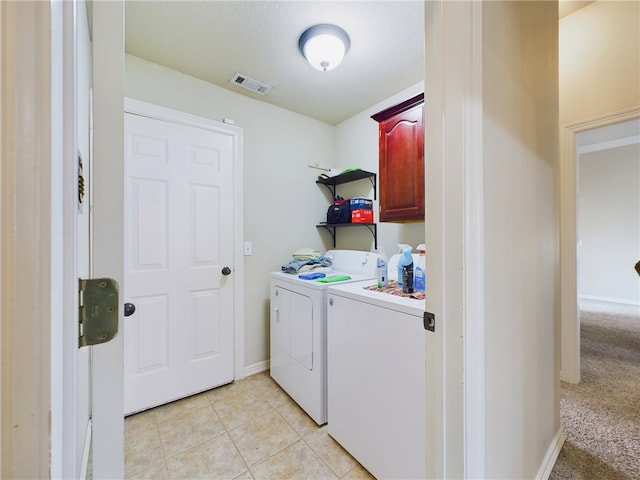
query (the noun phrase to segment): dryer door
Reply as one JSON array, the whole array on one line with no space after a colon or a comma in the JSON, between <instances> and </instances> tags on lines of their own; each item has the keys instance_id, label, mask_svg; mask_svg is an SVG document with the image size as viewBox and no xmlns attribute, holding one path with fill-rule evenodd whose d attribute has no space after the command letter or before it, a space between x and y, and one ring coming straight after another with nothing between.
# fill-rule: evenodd
<instances>
[{"instance_id":1,"label":"dryer door","mask_svg":"<svg viewBox=\"0 0 640 480\"><path fill-rule=\"evenodd\" d=\"M326 391L325 362L323 357L324 345L325 313L324 304L326 290L314 289L272 279L271 290L271 377L319 424L326 423Z\"/></svg>"},{"instance_id":2,"label":"dryer door","mask_svg":"<svg viewBox=\"0 0 640 480\"><path fill-rule=\"evenodd\" d=\"M309 295L275 286L273 303L272 340L274 347L277 351L272 353L275 357L275 364L287 364L293 362L308 370L313 370L313 323L314 319L313 302Z\"/></svg>"}]
</instances>

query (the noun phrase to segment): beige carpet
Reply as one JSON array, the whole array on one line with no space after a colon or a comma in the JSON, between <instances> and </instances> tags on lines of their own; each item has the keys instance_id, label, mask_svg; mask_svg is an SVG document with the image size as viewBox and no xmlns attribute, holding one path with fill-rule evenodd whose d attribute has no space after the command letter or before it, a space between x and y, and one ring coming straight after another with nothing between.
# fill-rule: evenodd
<instances>
[{"instance_id":1,"label":"beige carpet","mask_svg":"<svg viewBox=\"0 0 640 480\"><path fill-rule=\"evenodd\" d=\"M566 439L555 466L549 480L567 479L576 480L604 479L608 480L631 479L640 479L640 307L621 307L597 302L583 302L581 306L581 383L577 385L562 383L560 408L561 422Z\"/></svg>"}]
</instances>

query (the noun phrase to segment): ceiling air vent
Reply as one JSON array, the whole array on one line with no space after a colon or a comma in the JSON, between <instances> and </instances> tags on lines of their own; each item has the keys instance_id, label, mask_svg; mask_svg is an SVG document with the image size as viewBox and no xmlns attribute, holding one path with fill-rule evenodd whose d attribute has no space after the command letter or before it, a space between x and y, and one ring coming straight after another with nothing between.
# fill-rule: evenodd
<instances>
[{"instance_id":1,"label":"ceiling air vent","mask_svg":"<svg viewBox=\"0 0 640 480\"><path fill-rule=\"evenodd\" d=\"M265 95L273 88L268 85L251 78L243 74L236 72L230 82L241 87L259 94L261 95Z\"/></svg>"}]
</instances>

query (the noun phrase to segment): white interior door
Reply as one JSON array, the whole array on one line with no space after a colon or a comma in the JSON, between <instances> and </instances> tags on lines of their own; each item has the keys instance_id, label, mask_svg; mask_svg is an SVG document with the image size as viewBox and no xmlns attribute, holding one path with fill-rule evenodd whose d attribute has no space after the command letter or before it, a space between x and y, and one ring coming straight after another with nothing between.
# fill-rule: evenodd
<instances>
[{"instance_id":1,"label":"white interior door","mask_svg":"<svg viewBox=\"0 0 640 480\"><path fill-rule=\"evenodd\" d=\"M228 135L192 126L125 113L125 301L136 304L136 312L125 320L124 332L125 352L125 414L133 413L230 382L234 379L234 287L231 273L233 262L233 139Z\"/></svg>"}]
</instances>

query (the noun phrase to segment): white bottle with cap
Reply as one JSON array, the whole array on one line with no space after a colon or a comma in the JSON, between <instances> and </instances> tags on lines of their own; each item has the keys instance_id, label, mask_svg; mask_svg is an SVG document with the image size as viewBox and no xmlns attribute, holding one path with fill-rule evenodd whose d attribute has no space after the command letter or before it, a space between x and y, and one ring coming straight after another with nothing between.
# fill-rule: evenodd
<instances>
[{"instance_id":1,"label":"white bottle with cap","mask_svg":"<svg viewBox=\"0 0 640 480\"><path fill-rule=\"evenodd\" d=\"M376 249L377 257L377 282L378 288L383 288L388 286L388 261L386 253L385 248L380 246Z\"/></svg>"}]
</instances>

